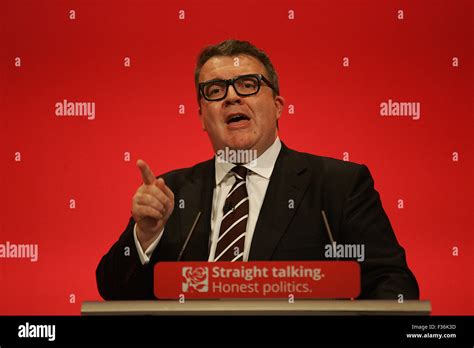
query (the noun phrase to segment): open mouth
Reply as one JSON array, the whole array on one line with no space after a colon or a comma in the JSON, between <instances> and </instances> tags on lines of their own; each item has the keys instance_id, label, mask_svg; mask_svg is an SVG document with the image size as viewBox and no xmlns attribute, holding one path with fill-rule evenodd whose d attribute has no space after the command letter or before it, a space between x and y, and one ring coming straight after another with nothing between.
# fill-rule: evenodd
<instances>
[{"instance_id":1,"label":"open mouth","mask_svg":"<svg viewBox=\"0 0 474 348\"><path fill-rule=\"evenodd\" d=\"M249 121L250 119L247 115L243 114L235 114L227 117L226 123L228 124L237 123L243 121Z\"/></svg>"}]
</instances>

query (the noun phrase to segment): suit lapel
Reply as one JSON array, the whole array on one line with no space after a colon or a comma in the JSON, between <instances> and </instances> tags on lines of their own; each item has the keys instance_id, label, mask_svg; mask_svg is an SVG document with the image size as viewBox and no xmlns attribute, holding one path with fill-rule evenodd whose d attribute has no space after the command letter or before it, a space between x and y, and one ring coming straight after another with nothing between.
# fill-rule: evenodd
<instances>
[{"instance_id":1,"label":"suit lapel","mask_svg":"<svg viewBox=\"0 0 474 348\"><path fill-rule=\"evenodd\" d=\"M207 261L209 253L209 241L211 229L210 223L212 206L212 198L215 180L215 169L214 160L210 160L195 168L192 174L179 191L179 200L175 209L179 210L179 229L181 244L182 247L190 231L199 211L201 211L201 215L183 254L182 259L184 261L188 260ZM182 208L179 207L181 202Z\"/></svg>"},{"instance_id":2,"label":"suit lapel","mask_svg":"<svg viewBox=\"0 0 474 348\"><path fill-rule=\"evenodd\" d=\"M250 249L249 260L270 260L278 243L285 232L300 203L304 193L310 182L310 174L306 164L303 159L294 152L290 150L282 143L282 148L276 162L256 225Z\"/></svg>"}]
</instances>

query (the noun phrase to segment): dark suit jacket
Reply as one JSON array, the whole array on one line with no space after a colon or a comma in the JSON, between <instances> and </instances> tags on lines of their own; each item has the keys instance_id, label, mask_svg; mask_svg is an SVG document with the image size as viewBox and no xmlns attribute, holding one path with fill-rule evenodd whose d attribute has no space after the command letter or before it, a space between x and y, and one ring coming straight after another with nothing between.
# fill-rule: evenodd
<instances>
[{"instance_id":1,"label":"dark suit jacket","mask_svg":"<svg viewBox=\"0 0 474 348\"><path fill-rule=\"evenodd\" d=\"M328 260L324 255L324 246L331 243L320 210L325 210L336 243L365 244L365 259L361 264L361 293L359 298L394 299L401 293L405 299L417 299L419 295L418 283L406 263L404 250L398 243L374 185L370 172L366 166L340 160L293 151L283 144L276 162L256 225L248 260ZM101 260L96 271L97 283L100 294L105 300L153 299L153 267L157 261L176 261L199 210L203 213L183 254L182 261L208 261L209 241L211 230L211 215L213 190L215 185L215 171L214 158L189 168L172 171L162 176L175 195L175 205L174 210L166 225L164 233L147 266L140 263L133 236L134 219L130 218L128 225L119 239ZM291 199L295 208L289 209ZM184 204L184 208L180 208L180 202Z\"/></svg>"}]
</instances>

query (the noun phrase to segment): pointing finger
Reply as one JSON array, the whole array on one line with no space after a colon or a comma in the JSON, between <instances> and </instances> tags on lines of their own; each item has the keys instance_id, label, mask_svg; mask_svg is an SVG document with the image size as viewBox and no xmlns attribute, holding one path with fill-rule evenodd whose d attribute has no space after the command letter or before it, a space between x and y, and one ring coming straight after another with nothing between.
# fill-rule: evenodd
<instances>
[{"instance_id":1,"label":"pointing finger","mask_svg":"<svg viewBox=\"0 0 474 348\"><path fill-rule=\"evenodd\" d=\"M136 163L141 173L142 178L145 185L150 185L154 183L156 179L152 171L149 167L146 162L140 159Z\"/></svg>"}]
</instances>

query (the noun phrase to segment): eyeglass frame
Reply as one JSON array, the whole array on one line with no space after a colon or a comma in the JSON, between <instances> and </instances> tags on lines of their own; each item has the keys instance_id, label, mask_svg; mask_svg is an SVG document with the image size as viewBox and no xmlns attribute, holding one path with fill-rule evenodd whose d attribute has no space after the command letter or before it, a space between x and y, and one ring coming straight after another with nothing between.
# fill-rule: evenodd
<instances>
[{"instance_id":1,"label":"eyeglass frame","mask_svg":"<svg viewBox=\"0 0 474 348\"><path fill-rule=\"evenodd\" d=\"M258 93L261 87L261 82L264 81L266 85L275 91L273 84L262 74L245 74L243 75L237 76L231 79L215 79L199 83L199 88L200 94L205 100L210 101L220 101L226 98L229 90L229 86L232 85L237 95L244 97L254 95ZM253 77L257 79L258 83L257 90L249 94L243 94L238 92L234 84L236 80L246 77ZM210 99L205 96L204 89L205 85L216 82L224 82L226 85L226 90L222 98L215 99Z\"/></svg>"}]
</instances>

